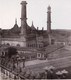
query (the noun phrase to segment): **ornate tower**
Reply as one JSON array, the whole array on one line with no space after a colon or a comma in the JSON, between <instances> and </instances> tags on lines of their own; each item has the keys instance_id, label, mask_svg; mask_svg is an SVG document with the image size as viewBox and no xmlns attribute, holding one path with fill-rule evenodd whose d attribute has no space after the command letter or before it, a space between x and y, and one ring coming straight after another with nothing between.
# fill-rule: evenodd
<instances>
[{"instance_id":1,"label":"ornate tower","mask_svg":"<svg viewBox=\"0 0 71 80\"><path fill-rule=\"evenodd\" d=\"M22 45L24 47L26 47L26 34L27 22L27 18L26 13L27 15L26 10L26 3L27 5L26 1L22 1L21 4L21 33L20 33Z\"/></svg>"},{"instance_id":2,"label":"ornate tower","mask_svg":"<svg viewBox=\"0 0 71 80\"><path fill-rule=\"evenodd\" d=\"M22 5L21 12L21 36L22 34L25 38L26 34L27 23L26 10L26 3L27 5L26 1L22 1L21 4Z\"/></svg>"},{"instance_id":3,"label":"ornate tower","mask_svg":"<svg viewBox=\"0 0 71 80\"><path fill-rule=\"evenodd\" d=\"M52 7L48 6L47 19L47 27L48 39L49 45L51 45L51 38L52 40L51 33L51 8Z\"/></svg>"},{"instance_id":4,"label":"ornate tower","mask_svg":"<svg viewBox=\"0 0 71 80\"><path fill-rule=\"evenodd\" d=\"M50 33L51 33L51 8L52 7L48 6L47 18L47 32Z\"/></svg>"}]
</instances>

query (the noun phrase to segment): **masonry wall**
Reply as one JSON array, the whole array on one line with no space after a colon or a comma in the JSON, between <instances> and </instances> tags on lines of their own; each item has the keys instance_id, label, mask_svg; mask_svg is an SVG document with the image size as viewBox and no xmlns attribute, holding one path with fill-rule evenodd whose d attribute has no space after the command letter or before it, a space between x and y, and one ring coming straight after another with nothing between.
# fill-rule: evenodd
<instances>
[{"instance_id":1,"label":"masonry wall","mask_svg":"<svg viewBox=\"0 0 71 80\"><path fill-rule=\"evenodd\" d=\"M7 44L11 46L16 46L25 47L26 45L25 41L23 39L23 41L17 38L18 39L14 38L16 39L6 38L4 39L2 39L1 44Z\"/></svg>"}]
</instances>

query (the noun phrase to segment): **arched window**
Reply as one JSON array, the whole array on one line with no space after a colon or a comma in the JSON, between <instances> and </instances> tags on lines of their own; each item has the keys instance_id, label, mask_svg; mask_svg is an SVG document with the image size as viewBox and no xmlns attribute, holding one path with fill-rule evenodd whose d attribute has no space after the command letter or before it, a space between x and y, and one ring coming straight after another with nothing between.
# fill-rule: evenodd
<instances>
[{"instance_id":1,"label":"arched window","mask_svg":"<svg viewBox=\"0 0 71 80\"><path fill-rule=\"evenodd\" d=\"M20 44L17 44L18 47L20 47Z\"/></svg>"},{"instance_id":2,"label":"arched window","mask_svg":"<svg viewBox=\"0 0 71 80\"><path fill-rule=\"evenodd\" d=\"M2 52L2 56L4 56L4 52Z\"/></svg>"}]
</instances>

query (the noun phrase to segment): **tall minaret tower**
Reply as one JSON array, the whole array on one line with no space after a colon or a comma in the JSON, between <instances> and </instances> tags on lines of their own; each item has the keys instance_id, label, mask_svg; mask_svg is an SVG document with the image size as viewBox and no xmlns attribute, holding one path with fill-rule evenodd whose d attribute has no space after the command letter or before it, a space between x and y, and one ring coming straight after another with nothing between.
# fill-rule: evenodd
<instances>
[{"instance_id":1,"label":"tall minaret tower","mask_svg":"<svg viewBox=\"0 0 71 80\"><path fill-rule=\"evenodd\" d=\"M52 7L48 6L47 19L47 29L48 37L49 45L51 45L51 38L52 40L51 35L51 8Z\"/></svg>"},{"instance_id":2,"label":"tall minaret tower","mask_svg":"<svg viewBox=\"0 0 71 80\"><path fill-rule=\"evenodd\" d=\"M21 10L21 36L22 34L25 38L26 34L27 22L26 9L26 3L27 5L26 1L22 1L21 4L22 5Z\"/></svg>"},{"instance_id":3,"label":"tall minaret tower","mask_svg":"<svg viewBox=\"0 0 71 80\"><path fill-rule=\"evenodd\" d=\"M51 8L52 7L48 6L47 18L47 32L50 33L51 33Z\"/></svg>"},{"instance_id":4,"label":"tall minaret tower","mask_svg":"<svg viewBox=\"0 0 71 80\"><path fill-rule=\"evenodd\" d=\"M27 15L26 10L26 3L27 5L26 1L22 1L21 4L21 34L20 32L21 39L22 43L23 41L22 46L26 47L26 34L27 22L27 18L26 13Z\"/></svg>"}]
</instances>

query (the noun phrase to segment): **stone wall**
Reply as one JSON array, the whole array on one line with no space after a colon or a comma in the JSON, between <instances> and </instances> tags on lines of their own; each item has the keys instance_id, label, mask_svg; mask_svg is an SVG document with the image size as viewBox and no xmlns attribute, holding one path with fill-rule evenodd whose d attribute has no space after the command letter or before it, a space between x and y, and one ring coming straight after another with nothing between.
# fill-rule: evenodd
<instances>
[{"instance_id":1,"label":"stone wall","mask_svg":"<svg viewBox=\"0 0 71 80\"><path fill-rule=\"evenodd\" d=\"M26 47L26 43L24 39L24 41L22 40L19 39L21 38L13 38L15 39L11 38L3 38L1 42L1 44L7 44L11 46L18 46L19 45L21 47Z\"/></svg>"}]
</instances>

